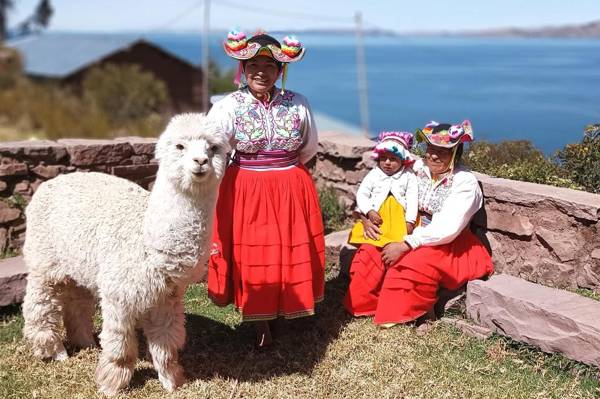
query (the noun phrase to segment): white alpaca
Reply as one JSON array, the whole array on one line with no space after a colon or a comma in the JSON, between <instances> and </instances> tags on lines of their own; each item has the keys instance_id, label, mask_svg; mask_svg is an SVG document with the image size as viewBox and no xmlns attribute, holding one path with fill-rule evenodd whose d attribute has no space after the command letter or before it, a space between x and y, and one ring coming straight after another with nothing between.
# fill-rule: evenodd
<instances>
[{"instance_id":1,"label":"white alpaca","mask_svg":"<svg viewBox=\"0 0 600 399\"><path fill-rule=\"evenodd\" d=\"M34 355L40 358L66 359L67 355L62 342L59 327L63 320L68 342L75 347L90 347L96 344L91 330L96 297L100 300L103 322L100 340L102 351L95 377L102 392L110 396L129 384L137 356L136 325L141 326L147 338L149 350L161 384L170 392L184 382L183 370L178 362L178 351L185 341L183 294L192 277L196 264L207 260L212 221L219 182L224 174L229 146L226 136L202 114L184 114L173 118L157 142L156 151L159 167L155 184L151 193L124 179L99 173L77 173L60 176L41 185L26 209L27 228L24 252L29 274L23 312L25 320L24 335L31 342Z\"/></svg>"}]
</instances>

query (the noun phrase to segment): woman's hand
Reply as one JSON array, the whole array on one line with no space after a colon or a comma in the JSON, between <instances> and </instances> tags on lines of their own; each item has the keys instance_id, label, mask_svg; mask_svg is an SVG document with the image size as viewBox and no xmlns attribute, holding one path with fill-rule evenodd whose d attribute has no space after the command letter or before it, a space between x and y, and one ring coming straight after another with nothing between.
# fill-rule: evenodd
<instances>
[{"instance_id":1,"label":"woman's hand","mask_svg":"<svg viewBox=\"0 0 600 399\"><path fill-rule=\"evenodd\" d=\"M392 265L411 249L405 242L397 242L395 243L390 243L386 245L383 249L382 254L382 259L386 268L390 267Z\"/></svg>"},{"instance_id":2,"label":"woman's hand","mask_svg":"<svg viewBox=\"0 0 600 399\"><path fill-rule=\"evenodd\" d=\"M360 220L363 225L364 237L368 239L377 240L381 234L381 231L379 227L369 220L369 218L362 214L354 213L355 216Z\"/></svg>"},{"instance_id":3,"label":"woman's hand","mask_svg":"<svg viewBox=\"0 0 600 399\"><path fill-rule=\"evenodd\" d=\"M414 224L412 223L407 222L406 224L407 234L412 234L412 233L414 229Z\"/></svg>"}]
</instances>

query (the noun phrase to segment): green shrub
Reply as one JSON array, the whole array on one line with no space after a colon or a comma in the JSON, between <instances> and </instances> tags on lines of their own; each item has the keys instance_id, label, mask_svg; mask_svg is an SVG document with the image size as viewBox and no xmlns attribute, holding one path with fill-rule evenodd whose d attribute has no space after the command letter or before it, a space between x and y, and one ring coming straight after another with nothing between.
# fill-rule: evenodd
<instances>
[{"instance_id":1,"label":"green shrub","mask_svg":"<svg viewBox=\"0 0 600 399\"><path fill-rule=\"evenodd\" d=\"M340 202L334 188L330 186L326 186L319 189L318 193L321 210L326 234L330 232L339 230L345 228L346 216L344 207Z\"/></svg>"},{"instance_id":2,"label":"green shrub","mask_svg":"<svg viewBox=\"0 0 600 399\"><path fill-rule=\"evenodd\" d=\"M484 141L477 141L470 144L463 158L466 162L470 162L473 166L478 165L486 167L518 163L534 159L544 159L543 153L535 147L530 141L524 140L516 140L514 141L502 141L499 143L492 143Z\"/></svg>"},{"instance_id":3,"label":"green shrub","mask_svg":"<svg viewBox=\"0 0 600 399\"><path fill-rule=\"evenodd\" d=\"M105 114L113 126L142 119L162 110L170 102L166 86L164 82L154 77L151 73L142 71L138 65L115 65L110 64L93 69L88 73L83 82L83 98L91 107L95 107Z\"/></svg>"},{"instance_id":4,"label":"green shrub","mask_svg":"<svg viewBox=\"0 0 600 399\"><path fill-rule=\"evenodd\" d=\"M472 143L463 156L463 163L473 170L493 176L510 179L571 188L580 188L578 184L571 180L565 170L552 159L548 158L529 141L523 140L503 141L499 143L493 143L482 141Z\"/></svg>"},{"instance_id":5,"label":"green shrub","mask_svg":"<svg viewBox=\"0 0 600 399\"><path fill-rule=\"evenodd\" d=\"M600 193L600 135L586 135L580 143L566 145L564 148L557 153L557 158L560 160L562 167L567 173L571 180L582 187L587 191L595 193Z\"/></svg>"},{"instance_id":6,"label":"green shrub","mask_svg":"<svg viewBox=\"0 0 600 399\"><path fill-rule=\"evenodd\" d=\"M211 95L218 94L235 91L237 88L233 82L234 78L234 70L230 69L222 71L216 62L211 60L209 67L209 91Z\"/></svg>"},{"instance_id":7,"label":"green shrub","mask_svg":"<svg viewBox=\"0 0 600 399\"><path fill-rule=\"evenodd\" d=\"M106 117L96 109L88 107L74 94L69 90L60 88L55 85L34 83L24 80L13 89L0 92L0 114L16 128L24 132L38 132L37 138L47 138L54 139L64 137L102 137L111 129Z\"/></svg>"},{"instance_id":8,"label":"green shrub","mask_svg":"<svg viewBox=\"0 0 600 399\"><path fill-rule=\"evenodd\" d=\"M6 90L14 87L23 76L23 65L21 57L17 51L13 49L2 47L0 47L0 90Z\"/></svg>"}]
</instances>

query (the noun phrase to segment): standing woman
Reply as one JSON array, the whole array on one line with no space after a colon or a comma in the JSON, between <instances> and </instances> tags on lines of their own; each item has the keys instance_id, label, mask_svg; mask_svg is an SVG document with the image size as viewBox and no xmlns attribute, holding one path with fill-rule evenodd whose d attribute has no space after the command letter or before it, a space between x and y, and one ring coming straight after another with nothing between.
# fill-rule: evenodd
<instances>
[{"instance_id":1,"label":"standing woman","mask_svg":"<svg viewBox=\"0 0 600 399\"><path fill-rule=\"evenodd\" d=\"M385 327L400 323L409 322L432 312L440 287L455 290L472 280L484 277L493 273L492 259L483 245L469 229L470 220L483 204L483 196L475 176L459 163L464 143L474 139L470 122L466 121L459 125L441 124L432 121L422 130L417 130L417 139L427 144L424 161L417 161L414 166L418 184L418 200L420 224L401 241L388 244L380 252L373 246L361 246L354 256L350 270L351 282L344 301L345 308L354 316L374 316L374 322ZM366 237L377 238L380 229L367 218L361 217Z\"/></svg>"},{"instance_id":2,"label":"standing woman","mask_svg":"<svg viewBox=\"0 0 600 399\"><path fill-rule=\"evenodd\" d=\"M255 322L258 347L268 346L272 341L268 322L280 316L289 319L313 315L316 303L324 298L324 229L315 186L304 164L316 155L318 142L316 127L306 97L284 88L288 64L302 60L305 50L297 40L286 37L281 45L274 37L261 33L247 39L243 32L230 32L224 46L227 55L239 61L237 84L244 75L247 84L214 105L209 115L219 122L230 136L235 153L221 185L217 204L212 248L208 274L208 291L213 302L223 306L233 302L241 313L243 321ZM276 88L275 83L282 75L282 88Z\"/></svg>"}]
</instances>

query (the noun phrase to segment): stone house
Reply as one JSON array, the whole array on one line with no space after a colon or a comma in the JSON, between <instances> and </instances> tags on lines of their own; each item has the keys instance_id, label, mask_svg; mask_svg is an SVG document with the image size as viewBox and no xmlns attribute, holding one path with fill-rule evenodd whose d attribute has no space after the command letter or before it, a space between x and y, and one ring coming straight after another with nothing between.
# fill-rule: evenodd
<instances>
[{"instance_id":1,"label":"stone house","mask_svg":"<svg viewBox=\"0 0 600 399\"><path fill-rule=\"evenodd\" d=\"M94 67L110 64L138 64L143 71L150 72L165 83L171 100L171 110L176 112L202 109L202 96L203 74L202 70L187 60L169 52L157 44L145 39L133 37L129 35L114 35L52 33L8 41L6 45L19 51L23 57L25 73L31 78L40 81L50 81L78 88L88 72Z\"/></svg>"}]
</instances>

